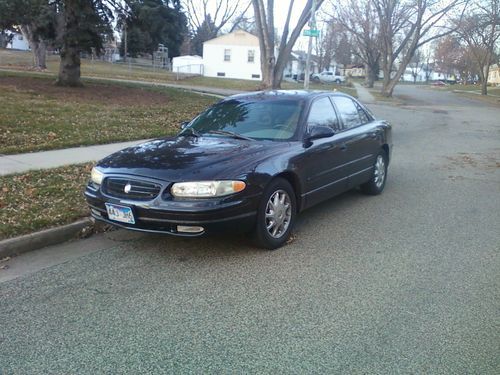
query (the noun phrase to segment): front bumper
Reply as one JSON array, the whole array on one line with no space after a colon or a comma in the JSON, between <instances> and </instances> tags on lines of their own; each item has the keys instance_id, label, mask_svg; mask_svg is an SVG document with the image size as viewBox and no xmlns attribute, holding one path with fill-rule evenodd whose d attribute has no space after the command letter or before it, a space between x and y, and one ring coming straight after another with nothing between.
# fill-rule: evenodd
<instances>
[{"instance_id":1,"label":"front bumper","mask_svg":"<svg viewBox=\"0 0 500 375\"><path fill-rule=\"evenodd\" d=\"M192 200L176 200L165 201L160 196L151 201L132 201L108 196L102 193L100 189L88 184L84 194L91 211L91 215L96 219L122 228L138 231L156 233L164 233L172 235L187 237L197 237L205 234L232 231L242 232L251 230L255 224L257 210L260 196L245 197L238 199L216 198ZM109 203L131 207L135 220L135 224L129 224L110 220L104 203ZM202 231L198 233L190 233L179 231L177 226L203 227Z\"/></svg>"}]
</instances>

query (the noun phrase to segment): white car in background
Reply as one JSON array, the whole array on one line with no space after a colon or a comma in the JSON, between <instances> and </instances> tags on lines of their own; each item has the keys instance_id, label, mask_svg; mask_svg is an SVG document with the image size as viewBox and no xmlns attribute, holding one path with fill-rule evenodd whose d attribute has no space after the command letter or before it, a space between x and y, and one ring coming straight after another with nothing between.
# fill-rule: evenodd
<instances>
[{"instance_id":1,"label":"white car in background","mask_svg":"<svg viewBox=\"0 0 500 375\"><path fill-rule=\"evenodd\" d=\"M340 75L336 75L334 72L330 71L324 71L320 73L312 75L312 79L314 82L329 83L334 83L339 84L344 83L346 79L345 76Z\"/></svg>"}]
</instances>

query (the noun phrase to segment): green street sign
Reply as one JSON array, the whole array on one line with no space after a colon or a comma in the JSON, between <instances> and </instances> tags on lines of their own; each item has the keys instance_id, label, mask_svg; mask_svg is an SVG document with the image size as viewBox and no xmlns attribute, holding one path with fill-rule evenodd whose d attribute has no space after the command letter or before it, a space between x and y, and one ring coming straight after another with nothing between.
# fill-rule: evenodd
<instances>
[{"instance_id":1,"label":"green street sign","mask_svg":"<svg viewBox=\"0 0 500 375\"><path fill-rule=\"evenodd\" d=\"M303 33L303 36L315 37L319 37L319 30L315 29L305 29Z\"/></svg>"}]
</instances>

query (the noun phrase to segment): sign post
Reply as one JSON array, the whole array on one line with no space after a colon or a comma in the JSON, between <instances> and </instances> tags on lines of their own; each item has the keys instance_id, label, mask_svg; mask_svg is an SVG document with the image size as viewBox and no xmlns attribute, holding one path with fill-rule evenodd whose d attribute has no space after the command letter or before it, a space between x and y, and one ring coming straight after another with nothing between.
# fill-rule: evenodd
<instances>
[{"instance_id":1,"label":"sign post","mask_svg":"<svg viewBox=\"0 0 500 375\"><path fill-rule=\"evenodd\" d=\"M305 73L304 82L304 89L309 89L310 74L310 70L312 47L312 38L319 36L319 30L316 29L316 22L315 18L316 6L316 0L313 0L311 10L311 17L309 25L312 28L308 30L304 30L304 36L309 36L308 53L307 53Z\"/></svg>"}]
</instances>

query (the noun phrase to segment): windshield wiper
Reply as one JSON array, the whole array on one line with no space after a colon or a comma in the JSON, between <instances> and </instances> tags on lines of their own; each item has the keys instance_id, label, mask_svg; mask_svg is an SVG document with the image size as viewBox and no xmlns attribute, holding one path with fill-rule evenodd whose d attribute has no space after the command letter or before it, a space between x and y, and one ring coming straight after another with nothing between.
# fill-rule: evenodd
<instances>
[{"instance_id":1,"label":"windshield wiper","mask_svg":"<svg viewBox=\"0 0 500 375\"><path fill-rule=\"evenodd\" d=\"M207 132L211 134L216 134L229 136L233 138L247 140L253 141L254 139L230 131L220 130L211 130Z\"/></svg>"},{"instance_id":2,"label":"windshield wiper","mask_svg":"<svg viewBox=\"0 0 500 375\"><path fill-rule=\"evenodd\" d=\"M194 128L190 127L189 127L185 129L179 134L182 136L189 136L200 137L200 133L197 132Z\"/></svg>"}]
</instances>

